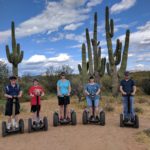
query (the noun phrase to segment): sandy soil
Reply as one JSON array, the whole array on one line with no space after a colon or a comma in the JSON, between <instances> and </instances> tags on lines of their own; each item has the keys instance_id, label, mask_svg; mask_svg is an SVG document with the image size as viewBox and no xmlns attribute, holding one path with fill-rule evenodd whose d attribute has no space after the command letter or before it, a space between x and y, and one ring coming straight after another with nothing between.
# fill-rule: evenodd
<instances>
[{"instance_id":1,"label":"sandy soil","mask_svg":"<svg viewBox=\"0 0 150 150\"><path fill-rule=\"evenodd\" d=\"M140 117L140 129L126 128L119 128L119 114L115 113L106 113L106 124L104 127L99 125L82 125L81 117L82 115L82 110L78 109L77 114L78 124L75 126L70 126L72 125L53 127L52 124L52 113L57 107L57 102L53 100L49 101L44 101L43 104L42 114L48 116L49 122L49 129L47 132L41 131L43 132L35 132L30 134L26 132L22 134L11 135L4 138L0 137L0 150L13 150L11 149L19 150L48 150L50 149L55 150L93 150L91 149L98 150L149 150L149 146L143 143L138 143L135 139L136 133L150 127L150 118L146 117ZM25 121L26 128L27 130L27 119L30 115L29 110L29 103L25 103L27 104L22 104L24 109L24 113L20 116L23 117Z\"/></svg>"}]
</instances>

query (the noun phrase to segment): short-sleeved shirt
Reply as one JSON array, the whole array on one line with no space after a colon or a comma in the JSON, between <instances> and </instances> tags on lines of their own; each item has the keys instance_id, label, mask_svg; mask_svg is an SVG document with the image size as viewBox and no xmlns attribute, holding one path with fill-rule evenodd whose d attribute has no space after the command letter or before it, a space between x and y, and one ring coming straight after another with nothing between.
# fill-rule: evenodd
<instances>
[{"instance_id":1,"label":"short-sleeved shirt","mask_svg":"<svg viewBox=\"0 0 150 150\"><path fill-rule=\"evenodd\" d=\"M5 93L12 96L18 96L21 90L20 86L17 84L14 85L16 86L13 86L10 84L6 86L5 89Z\"/></svg>"},{"instance_id":2,"label":"short-sleeved shirt","mask_svg":"<svg viewBox=\"0 0 150 150\"><path fill-rule=\"evenodd\" d=\"M123 91L127 93L128 94L132 93L133 91L133 86L135 86L135 83L132 79L126 80L125 79L120 82L120 86L122 86Z\"/></svg>"},{"instance_id":3,"label":"short-sleeved shirt","mask_svg":"<svg viewBox=\"0 0 150 150\"><path fill-rule=\"evenodd\" d=\"M85 87L85 91L86 89L88 93L91 94L96 94L97 92L100 88L101 87L100 84L96 83L92 84L88 83ZM97 99L99 97L97 94Z\"/></svg>"},{"instance_id":4,"label":"short-sleeved shirt","mask_svg":"<svg viewBox=\"0 0 150 150\"><path fill-rule=\"evenodd\" d=\"M60 93L61 95L65 95L69 93L69 91L70 81L68 80L61 81L63 80L58 80L57 83L58 88L59 86Z\"/></svg>"},{"instance_id":5,"label":"short-sleeved shirt","mask_svg":"<svg viewBox=\"0 0 150 150\"><path fill-rule=\"evenodd\" d=\"M31 86L29 89L29 94L33 94L34 95L31 99L31 105L36 105L37 103L37 99L35 98L37 98L35 94L35 90L41 90L39 91L44 92L44 90L42 86L38 85L39 86ZM41 100L39 95L38 100L39 106L41 104Z\"/></svg>"}]
</instances>

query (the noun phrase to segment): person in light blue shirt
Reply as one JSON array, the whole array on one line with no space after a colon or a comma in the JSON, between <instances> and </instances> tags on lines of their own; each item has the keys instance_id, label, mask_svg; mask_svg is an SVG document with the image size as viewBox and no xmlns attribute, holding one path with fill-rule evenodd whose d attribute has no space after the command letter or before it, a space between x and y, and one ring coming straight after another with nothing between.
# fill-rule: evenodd
<instances>
[{"instance_id":1,"label":"person in light blue shirt","mask_svg":"<svg viewBox=\"0 0 150 150\"><path fill-rule=\"evenodd\" d=\"M71 86L70 81L65 78L65 74L63 71L61 74L61 79L57 81L57 92L58 100L58 104L60 107L60 119L63 119L64 105L65 103L66 105L70 104L70 98ZM70 114L68 109L68 105L66 108L67 119L70 119ZM66 101L64 101L64 96L66 96Z\"/></svg>"},{"instance_id":2,"label":"person in light blue shirt","mask_svg":"<svg viewBox=\"0 0 150 150\"><path fill-rule=\"evenodd\" d=\"M90 114L92 111L92 101L91 96L94 95L94 99L95 97L94 102L94 104L97 118L99 114L99 109L100 95L99 97L100 91L100 85L97 83L95 83L94 78L92 75L89 79L89 83L87 84L86 84L85 88L85 92L86 96L87 106L88 106L90 110Z\"/></svg>"}]
</instances>

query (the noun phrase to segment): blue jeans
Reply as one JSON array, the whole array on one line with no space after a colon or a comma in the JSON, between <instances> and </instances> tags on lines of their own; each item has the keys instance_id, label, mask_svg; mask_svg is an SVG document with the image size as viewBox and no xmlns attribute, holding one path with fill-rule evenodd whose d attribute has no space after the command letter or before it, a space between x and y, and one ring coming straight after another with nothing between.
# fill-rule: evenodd
<instances>
[{"instance_id":1,"label":"blue jeans","mask_svg":"<svg viewBox=\"0 0 150 150\"><path fill-rule=\"evenodd\" d=\"M88 96L86 96L86 100L87 104L88 107L92 107L92 101L90 97ZM94 106L97 107L99 106L99 101L100 103L99 97L96 97L94 101Z\"/></svg>"},{"instance_id":2,"label":"blue jeans","mask_svg":"<svg viewBox=\"0 0 150 150\"><path fill-rule=\"evenodd\" d=\"M124 117L130 119L128 118L134 119L135 114L134 109L134 97L132 96L130 96L130 101L129 99L130 107L129 113L130 112L129 114L128 111L128 96L123 96L122 99L123 103L123 107Z\"/></svg>"}]
</instances>

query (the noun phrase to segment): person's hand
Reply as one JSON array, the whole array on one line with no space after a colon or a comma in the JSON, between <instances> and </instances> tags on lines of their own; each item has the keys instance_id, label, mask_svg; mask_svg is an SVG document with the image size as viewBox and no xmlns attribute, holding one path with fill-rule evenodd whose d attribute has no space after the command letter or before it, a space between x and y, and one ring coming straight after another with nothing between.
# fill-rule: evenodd
<instances>
[{"instance_id":1,"label":"person's hand","mask_svg":"<svg viewBox=\"0 0 150 150\"><path fill-rule=\"evenodd\" d=\"M70 96L70 93L68 93L68 96Z\"/></svg>"},{"instance_id":2,"label":"person's hand","mask_svg":"<svg viewBox=\"0 0 150 150\"><path fill-rule=\"evenodd\" d=\"M35 96L31 93L30 96L33 97Z\"/></svg>"},{"instance_id":3,"label":"person's hand","mask_svg":"<svg viewBox=\"0 0 150 150\"><path fill-rule=\"evenodd\" d=\"M7 95L9 96L7 97L12 99L13 97L11 95Z\"/></svg>"},{"instance_id":4,"label":"person's hand","mask_svg":"<svg viewBox=\"0 0 150 150\"><path fill-rule=\"evenodd\" d=\"M96 93L96 95L99 95L99 93Z\"/></svg>"},{"instance_id":5,"label":"person's hand","mask_svg":"<svg viewBox=\"0 0 150 150\"><path fill-rule=\"evenodd\" d=\"M19 98L20 98L23 96L21 95L16 96Z\"/></svg>"},{"instance_id":6,"label":"person's hand","mask_svg":"<svg viewBox=\"0 0 150 150\"><path fill-rule=\"evenodd\" d=\"M133 92L130 94L134 96L135 94L135 92Z\"/></svg>"},{"instance_id":7,"label":"person's hand","mask_svg":"<svg viewBox=\"0 0 150 150\"><path fill-rule=\"evenodd\" d=\"M127 93L126 92L122 92L123 95L127 95Z\"/></svg>"}]
</instances>

